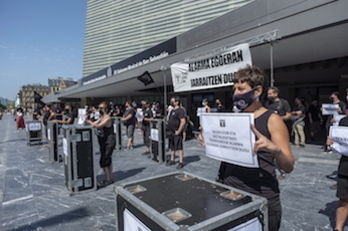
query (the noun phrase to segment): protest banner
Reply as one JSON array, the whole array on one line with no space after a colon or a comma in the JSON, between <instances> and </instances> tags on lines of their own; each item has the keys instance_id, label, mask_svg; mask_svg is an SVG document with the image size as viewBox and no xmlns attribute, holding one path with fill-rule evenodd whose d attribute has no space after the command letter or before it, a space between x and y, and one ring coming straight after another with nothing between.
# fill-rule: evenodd
<instances>
[{"instance_id":1,"label":"protest banner","mask_svg":"<svg viewBox=\"0 0 348 231\"><path fill-rule=\"evenodd\" d=\"M203 136L204 138L206 155L211 158L241 166L253 168L258 168L259 166L257 154L253 152L253 149L255 141L255 136L250 127L251 124L254 124L254 117L252 113L205 113L201 115L201 124L203 128Z\"/></svg>"},{"instance_id":2,"label":"protest banner","mask_svg":"<svg viewBox=\"0 0 348 231\"><path fill-rule=\"evenodd\" d=\"M228 86L233 85L233 75L238 69L243 68L247 65L252 65L250 50L248 44L240 44L240 45L225 49L219 52L213 53L209 52L197 55L199 58L188 60L189 61L175 63L171 65L171 70L172 80L175 92L198 90Z\"/></svg>"}]
</instances>

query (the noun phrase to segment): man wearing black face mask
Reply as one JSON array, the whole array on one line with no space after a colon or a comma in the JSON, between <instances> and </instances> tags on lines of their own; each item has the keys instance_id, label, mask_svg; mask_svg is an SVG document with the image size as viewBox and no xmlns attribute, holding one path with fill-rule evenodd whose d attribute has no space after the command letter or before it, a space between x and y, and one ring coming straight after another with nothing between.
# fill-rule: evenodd
<instances>
[{"instance_id":1,"label":"man wearing black face mask","mask_svg":"<svg viewBox=\"0 0 348 231\"><path fill-rule=\"evenodd\" d=\"M65 120L52 120L54 121L61 124L73 124L74 122L75 115L74 114L72 111L72 107L71 105L67 103L65 106L64 110Z\"/></svg>"},{"instance_id":2,"label":"man wearing black face mask","mask_svg":"<svg viewBox=\"0 0 348 231\"><path fill-rule=\"evenodd\" d=\"M221 102L221 101L218 97L215 101L215 107L217 108L217 112L225 112L225 109Z\"/></svg>"}]
</instances>

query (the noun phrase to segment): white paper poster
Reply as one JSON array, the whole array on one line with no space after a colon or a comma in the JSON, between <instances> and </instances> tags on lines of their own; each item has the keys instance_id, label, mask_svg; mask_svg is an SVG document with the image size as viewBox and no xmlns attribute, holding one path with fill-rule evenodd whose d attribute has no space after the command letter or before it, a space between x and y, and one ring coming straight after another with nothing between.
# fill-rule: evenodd
<instances>
[{"instance_id":1,"label":"white paper poster","mask_svg":"<svg viewBox=\"0 0 348 231\"><path fill-rule=\"evenodd\" d=\"M124 231L151 231L151 229L150 229L144 224L134 215L128 210L126 208L123 213L124 227Z\"/></svg>"},{"instance_id":2,"label":"white paper poster","mask_svg":"<svg viewBox=\"0 0 348 231\"><path fill-rule=\"evenodd\" d=\"M229 86L233 84L233 75L238 69L246 67L247 64L252 65L252 63L249 45L247 44L242 44L217 52L207 52L202 54L198 54L196 57L184 62L175 63L171 65L171 71L173 86L175 92L190 91Z\"/></svg>"},{"instance_id":3,"label":"white paper poster","mask_svg":"<svg viewBox=\"0 0 348 231\"><path fill-rule=\"evenodd\" d=\"M151 140L156 141L158 142L159 140L159 133L158 129L152 128L151 129L151 133L150 134Z\"/></svg>"},{"instance_id":4,"label":"white paper poster","mask_svg":"<svg viewBox=\"0 0 348 231\"><path fill-rule=\"evenodd\" d=\"M203 128L203 135L205 143L205 150L208 157L241 166L253 168L258 168L259 166L257 154L252 152L255 141L255 136L250 127L250 124L254 124L254 118L252 113L206 113L201 115L201 124Z\"/></svg>"},{"instance_id":5,"label":"white paper poster","mask_svg":"<svg viewBox=\"0 0 348 231\"><path fill-rule=\"evenodd\" d=\"M325 115L336 115L338 114L338 110L339 106L338 104L322 104L322 114Z\"/></svg>"},{"instance_id":6,"label":"white paper poster","mask_svg":"<svg viewBox=\"0 0 348 231\"><path fill-rule=\"evenodd\" d=\"M66 155L64 156L68 156L68 142L66 138L63 138L63 153Z\"/></svg>"},{"instance_id":7,"label":"white paper poster","mask_svg":"<svg viewBox=\"0 0 348 231\"><path fill-rule=\"evenodd\" d=\"M84 108L79 108L78 111L78 124L82 125L83 124L84 124L86 112L86 109Z\"/></svg>"},{"instance_id":8,"label":"white paper poster","mask_svg":"<svg viewBox=\"0 0 348 231\"><path fill-rule=\"evenodd\" d=\"M254 218L231 229L227 230L228 231L263 231L262 226L258 218L254 217L256 218Z\"/></svg>"},{"instance_id":9,"label":"white paper poster","mask_svg":"<svg viewBox=\"0 0 348 231\"><path fill-rule=\"evenodd\" d=\"M329 136L333 139L334 143L333 142L332 148L342 155L348 156L348 127L338 126L331 126L330 129L330 134Z\"/></svg>"}]
</instances>

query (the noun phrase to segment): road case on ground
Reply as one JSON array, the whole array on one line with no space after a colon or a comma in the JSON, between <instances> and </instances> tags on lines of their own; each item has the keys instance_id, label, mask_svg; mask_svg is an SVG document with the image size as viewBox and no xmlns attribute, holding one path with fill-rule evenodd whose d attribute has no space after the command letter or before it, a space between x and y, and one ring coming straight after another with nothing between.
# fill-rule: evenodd
<instances>
[{"instance_id":1,"label":"road case on ground","mask_svg":"<svg viewBox=\"0 0 348 231\"><path fill-rule=\"evenodd\" d=\"M65 125L62 127L63 135L63 157L64 163L65 183L68 190L70 194L79 193L77 192L95 190L97 189L96 174L94 162L95 156L95 149L93 145L95 137L94 133L94 129L92 126L72 125Z\"/></svg>"},{"instance_id":2,"label":"road case on ground","mask_svg":"<svg viewBox=\"0 0 348 231\"><path fill-rule=\"evenodd\" d=\"M59 126L58 128L58 123L53 121L48 121L47 124L47 132L48 138L47 136L48 141L49 151L49 161L52 163L61 161L60 160L58 152L58 132Z\"/></svg>"},{"instance_id":3,"label":"road case on ground","mask_svg":"<svg viewBox=\"0 0 348 231\"><path fill-rule=\"evenodd\" d=\"M27 139L27 143L28 145L37 144L41 144L42 138L42 122L37 120L33 120L35 121L27 121L26 124Z\"/></svg>"},{"instance_id":4,"label":"road case on ground","mask_svg":"<svg viewBox=\"0 0 348 231\"><path fill-rule=\"evenodd\" d=\"M113 117L112 120L113 118L114 134L115 132L116 143L115 150L122 150L122 136L121 117Z\"/></svg>"},{"instance_id":5,"label":"road case on ground","mask_svg":"<svg viewBox=\"0 0 348 231\"><path fill-rule=\"evenodd\" d=\"M268 212L266 199L234 188L199 177L186 172L177 172L127 184L115 187L116 201L116 231L132 231L136 230L149 231L147 230L158 231L164 230L171 231L182 231L186 230L195 231L215 231L219 230L228 231L268 231Z\"/></svg>"},{"instance_id":6,"label":"road case on ground","mask_svg":"<svg viewBox=\"0 0 348 231\"><path fill-rule=\"evenodd\" d=\"M164 138L165 133L164 126L164 119L154 119L150 122L151 132L151 153L152 159L161 163L165 162L165 136Z\"/></svg>"}]
</instances>

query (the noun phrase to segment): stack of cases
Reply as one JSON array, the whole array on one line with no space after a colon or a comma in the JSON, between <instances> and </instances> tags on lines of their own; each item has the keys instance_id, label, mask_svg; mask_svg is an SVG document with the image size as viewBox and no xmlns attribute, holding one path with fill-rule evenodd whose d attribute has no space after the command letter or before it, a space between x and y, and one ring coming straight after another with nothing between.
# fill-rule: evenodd
<instances>
[{"instance_id":1,"label":"stack of cases","mask_svg":"<svg viewBox=\"0 0 348 231\"><path fill-rule=\"evenodd\" d=\"M164 230L171 231L178 230L182 231L187 230L193 231L197 230L204 231L209 231L226 230L233 231L237 230L250 231L268 231L268 212L266 199L237 189L184 172L179 172L160 176L115 187L116 201L116 230L121 231L140 230L144 231L153 230L159 231Z\"/></svg>"},{"instance_id":2,"label":"stack of cases","mask_svg":"<svg viewBox=\"0 0 348 231\"><path fill-rule=\"evenodd\" d=\"M94 133L94 129L92 126L72 125L63 125L63 155L65 175L65 180L66 186L70 194L78 193L84 191L89 191L97 189L96 174L94 163L95 155L95 149L93 145L95 137Z\"/></svg>"},{"instance_id":3,"label":"stack of cases","mask_svg":"<svg viewBox=\"0 0 348 231\"><path fill-rule=\"evenodd\" d=\"M27 141L28 146L29 145L35 144L40 144L42 139L42 125L41 121L35 120L34 121L30 121L26 122Z\"/></svg>"}]
</instances>

